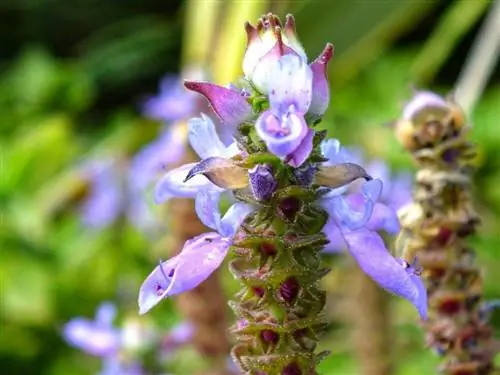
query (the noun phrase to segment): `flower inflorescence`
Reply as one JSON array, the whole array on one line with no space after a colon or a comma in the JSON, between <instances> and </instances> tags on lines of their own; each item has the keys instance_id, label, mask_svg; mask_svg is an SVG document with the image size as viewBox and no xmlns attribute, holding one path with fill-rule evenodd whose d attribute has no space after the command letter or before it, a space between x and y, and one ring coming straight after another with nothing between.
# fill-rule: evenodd
<instances>
[{"instance_id":1,"label":"flower inflorescence","mask_svg":"<svg viewBox=\"0 0 500 375\"><path fill-rule=\"evenodd\" d=\"M145 313L163 299L194 288L206 279L230 255L229 269L243 286L235 301L229 303L238 318L231 330L238 342L231 353L241 370L249 374L312 374L325 353L315 353L317 341L327 325L323 313L326 297L318 282L329 270L322 265L320 255L332 231L340 235L361 268L384 288L412 302L424 319L427 311L426 291L414 266L392 257L376 231L384 226L387 220L394 221L395 213L391 208L378 202L382 192L382 181L371 177L364 168L345 157L346 152L337 140L325 140L326 133L315 128L327 108L330 94L327 76L327 64L333 54L333 46L328 43L320 56L310 64L296 36L293 16L287 16L284 27L276 15L263 16L255 28L247 23L248 43L243 65L244 79L225 87L206 82L186 82L185 87L204 95L225 128L233 133L233 143L222 143L211 119L204 114L188 122L188 139L202 160L170 171L158 182L155 193L156 203L162 203L174 197L193 197L199 219L213 231L187 241L181 253L156 267L142 285L139 296L140 313ZM381 207L380 224L368 225L373 212ZM219 206L223 195L233 203L223 215Z\"/></svg>"}]
</instances>

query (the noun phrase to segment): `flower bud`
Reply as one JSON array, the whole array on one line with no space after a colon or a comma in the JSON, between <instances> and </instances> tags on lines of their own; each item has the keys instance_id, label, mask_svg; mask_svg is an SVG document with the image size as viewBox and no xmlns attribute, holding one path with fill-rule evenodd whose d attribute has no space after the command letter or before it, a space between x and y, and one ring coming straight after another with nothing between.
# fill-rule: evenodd
<instances>
[{"instance_id":1,"label":"flower bud","mask_svg":"<svg viewBox=\"0 0 500 375\"><path fill-rule=\"evenodd\" d=\"M272 194L275 190L277 186L277 182L274 177L270 166L264 164L260 164L249 170L249 176L250 186L253 194L255 198L261 201L265 201L271 198Z\"/></svg>"},{"instance_id":2,"label":"flower bud","mask_svg":"<svg viewBox=\"0 0 500 375\"><path fill-rule=\"evenodd\" d=\"M302 46L298 40L295 29L295 21L292 15L287 15L284 27L282 27L280 20L276 15L270 13L261 18L255 27L246 22L245 26L247 37L247 46L243 62L243 70L246 77L251 80L255 87L263 93L267 94L269 90L267 80L268 74L276 62L284 55L292 54L298 56L306 63L307 57Z\"/></svg>"}]
</instances>

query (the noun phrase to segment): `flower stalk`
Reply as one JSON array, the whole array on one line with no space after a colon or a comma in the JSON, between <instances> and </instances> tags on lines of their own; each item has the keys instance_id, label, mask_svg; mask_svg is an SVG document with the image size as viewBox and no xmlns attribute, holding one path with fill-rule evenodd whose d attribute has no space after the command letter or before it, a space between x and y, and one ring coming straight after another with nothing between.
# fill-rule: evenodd
<instances>
[{"instance_id":1,"label":"flower stalk","mask_svg":"<svg viewBox=\"0 0 500 375\"><path fill-rule=\"evenodd\" d=\"M476 153L476 147L469 142L468 129L463 112L452 100L446 100L431 92L418 92L406 107L402 118L395 126L397 139L413 157L419 168L412 203L400 211L402 230L398 242L408 260L416 255L422 268L429 298L430 318L422 325L426 331L428 344L443 358L440 368L441 373L449 375L483 375L492 374L495 353L492 328L482 312L482 275L475 261L475 252L467 243L468 237L475 233L480 220L474 208L471 191L472 160Z\"/></svg>"},{"instance_id":2,"label":"flower stalk","mask_svg":"<svg viewBox=\"0 0 500 375\"><path fill-rule=\"evenodd\" d=\"M158 265L144 281L139 294L139 312L144 314L165 298L183 293L197 287L217 269L230 253L229 269L242 285L242 289L230 306L236 314L236 322L231 331L237 342L232 351L233 359L243 373L251 375L315 375L317 364L328 352L316 352L318 341L326 326L324 311L326 295L318 282L329 270L322 265L319 253L332 237L340 236L362 270L386 289L412 302L425 320L427 311L425 290L415 267L389 254L377 230L390 224L396 212L377 202L382 192L382 181L373 178L359 165L348 160L338 140L325 140L326 132L315 129L329 103L329 87L327 79L327 64L334 52L330 43L310 65L296 35L294 19L288 15L284 26L276 15L268 14L260 19L256 27L246 23L248 43L243 63L244 79L225 87L206 82L186 82L184 86L205 96L222 125L232 134L232 143L222 142L212 120L204 114L188 121L188 136L191 146L201 158L200 162L186 164L166 173L156 186L155 197L157 203L163 203L174 197L194 198L196 212L201 221L214 231L187 240L179 254ZM223 215L219 206L223 195L233 204ZM380 212L376 221L369 222L374 211Z\"/></svg>"},{"instance_id":3,"label":"flower stalk","mask_svg":"<svg viewBox=\"0 0 500 375\"><path fill-rule=\"evenodd\" d=\"M321 232L328 215L317 203L318 191L307 186L299 186L291 168L280 162L274 165L274 176L277 182L277 189L265 204L248 217L237 233L233 243L230 270L243 286L235 301L229 303L238 318L231 330L238 343L231 352L241 369L250 374L313 374L317 364L327 353L314 353L319 338L327 326L323 312L326 300L326 293L320 286L319 281L329 270L322 265L319 254L327 240ZM248 141L242 146L247 150L258 150L262 147L241 130L240 137ZM312 151L319 157L318 141ZM252 198L241 196L242 200L252 204Z\"/></svg>"}]
</instances>

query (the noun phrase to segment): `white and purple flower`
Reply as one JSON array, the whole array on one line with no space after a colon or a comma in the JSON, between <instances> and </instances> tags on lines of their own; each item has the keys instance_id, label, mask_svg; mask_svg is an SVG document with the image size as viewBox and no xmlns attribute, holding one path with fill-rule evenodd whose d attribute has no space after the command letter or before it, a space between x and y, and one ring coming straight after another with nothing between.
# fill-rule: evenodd
<instances>
[{"instance_id":1,"label":"white and purple flower","mask_svg":"<svg viewBox=\"0 0 500 375\"><path fill-rule=\"evenodd\" d=\"M393 193L389 194L393 199L387 199L387 205L379 201L383 193L383 184L379 178L364 182L361 188L361 192L348 192L348 185L335 189L324 196L321 203L329 214L329 218L323 230L330 242L325 248L326 251L334 252L347 249L356 260L361 269L382 287L387 290L412 302L423 319L427 319L427 295L423 282L414 268L407 266L405 262L392 256L386 247L381 237L377 232L382 230L392 234L399 232L399 221L395 210L402 201ZM336 165L355 162L360 157L351 153L336 140L330 139L322 143L321 148L328 165ZM380 169L380 164L372 166L373 176L381 175L376 170L375 166L379 167L379 172L387 172ZM382 174L383 178L388 174Z\"/></svg>"},{"instance_id":2,"label":"white and purple flower","mask_svg":"<svg viewBox=\"0 0 500 375\"><path fill-rule=\"evenodd\" d=\"M190 163L168 171L158 182L155 189L155 202L158 204L163 203L174 197L195 198L200 191L208 190L218 192L224 191L225 189L215 184L208 178L204 174L205 170L201 167L217 167L217 161L223 163L233 156L239 153L236 143L226 146L219 138L214 124L208 116L202 114L200 118L194 118L188 121L188 136L191 146L200 157L202 161L198 163ZM195 168L199 169L198 173L191 172ZM207 164L206 160L215 161ZM190 179L186 180L190 171Z\"/></svg>"},{"instance_id":3,"label":"white and purple flower","mask_svg":"<svg viewBox=\"0 0 500 375\"><path fill-rule=\"evenodd\" d=\"M322 116L327 107L329 99L329 91L326 73L326 66L332 55L333 47L328 44L324 51L318 59L309 66L305 60L294 54L287 54L279 58L270 69L266 83L269 90L269 109L261 114L257 120L255 127L257 134L265 143L270 152L285 160L289 164L294 167L300 167L309 156L312 149L314 132L308 126L305 117L307 113L315 118Z\"/></svg>"},{"instance_id":4,"label":"white and purple flower","mask_svg":"<svg viewBox=\"0 0 500 375\"><path fill-rule=\"evenodd\" d=\"M165 77L164 77L160 83L160 90L158 95L149 98L142 104L142 112L146 117L163 122L174 122L191 116L195 109L196 105L196 101L194 95L183 86L181 80L176 75L170 75Z\"/></svg>"},{"instance_id":5,"label":"white and purple flower","mask_svg":"<svg viewBox=\"0 0 500 375\"><path fill-rule=\"evenodd\" d=\"M112 325L116 315L116 309L114 305L110 303L104 303L99 306L94 321L83 318L75 318L65 325L63 331L63 335L65 339L70 345L83 351L91 355L102 358L103 366L98 375L140 375L143 373L139 364L135 362L131 363L124 363L119 357L122 345L121 331Z\"/></svg>"},{"instance_id":6,"label":"white and purple flower","mask_svg":"<svg viewBox=\"0 0 500 375\"><path fill-rule=\"evenodd\" d=\"M116 308L112 303L104 302L98 308L94 320L78 317L71 320L63 328L63 337L70 345L88 354L102 359L102 368L98 375L141 375L146 373L141 365L139 355L157 341L160 335L154 329L135 318L125 320L120 328L114 326L113 322L116 316ZM191 341L193 334L192 323L184 322L171 329L162 339L161 356L169 355L175 350Z\"/></svg>"},{"instance_id":7,"label":"white and purple flower","mask_svg":"<svg viewBox=\"0 0 500 375\"><path fill-rule=\"evenodd\" d=\"M202 234L187 241L179 254L158 265L146 279L140 289L138 302L140 314L144 314L165 298L193 289L209 277L222 263L227 254L237 230L247 215L254 209L245 203L235 203L228 210L222 218L219 207L220 192L208 189L200 191L196 198L196 211L201 221L208 227L217 231Z\"/></svg>"},{"instance_id":8,"label":"white and purple flower","mask_svg":"<svg viewBox=\"0 0 500 375\"><path fill-rule=\"evenodd\" d=\"M118 160L107 158L86 161L81 168L82 170L82 177L88 181L88 194L80 206L80 217L83 225L94 230L101 230L105 229L117 221L119 217L125 216L132 225L141 232L145 234L150 235L158 229L159 223L147 203L138 192L138 184L142 182L132 183L126 184L125 172L123 167Z\"/></svg>"}]
</instances>

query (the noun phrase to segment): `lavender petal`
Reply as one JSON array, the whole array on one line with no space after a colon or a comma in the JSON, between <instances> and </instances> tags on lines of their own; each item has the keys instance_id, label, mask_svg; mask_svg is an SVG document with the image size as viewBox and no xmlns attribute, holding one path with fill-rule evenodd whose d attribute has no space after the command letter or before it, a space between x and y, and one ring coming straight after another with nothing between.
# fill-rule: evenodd
<instances>
[{"instance_id":1,"label":"lavender petal","mask_svg":"<svg viewBox=\"0 0 500 375\"><path fill-rule=\"evenodd\" d=\"M348 249L355 259L362 270L382 287L390 292L406 299L415 305L420 315L423 319L427 319L427 301L426 290L420 277L410 272L403 266L401 262L393 257L386 248L382 239L377 233L364 228L353 231L343 228L343 236L348 246Z\"/></svg>"}]
</instances>

